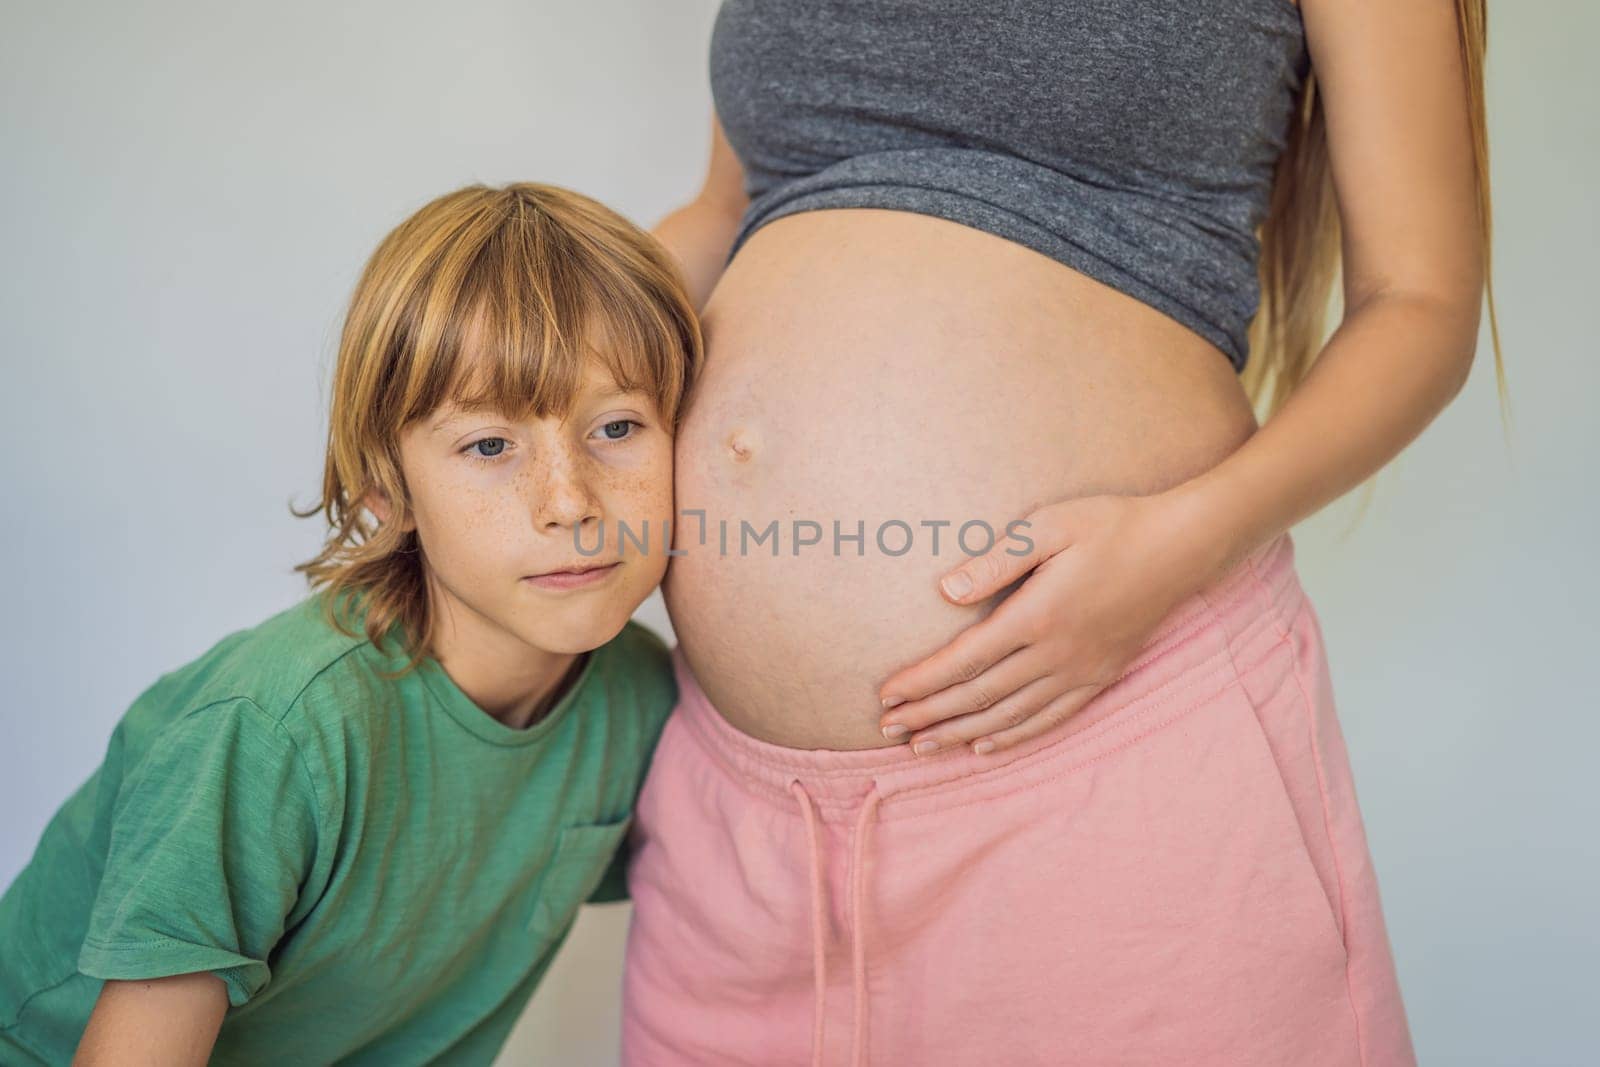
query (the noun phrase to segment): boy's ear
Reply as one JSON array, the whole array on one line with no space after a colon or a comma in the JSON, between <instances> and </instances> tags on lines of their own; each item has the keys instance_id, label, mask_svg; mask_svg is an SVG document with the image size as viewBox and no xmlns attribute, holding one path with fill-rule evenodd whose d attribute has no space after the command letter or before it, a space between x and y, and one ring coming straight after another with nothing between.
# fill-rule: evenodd
<instances>
[{"instance_id":1,"label":"boy's ear","mask_svg":"<svg viewBox=\"0 0 1600 1067\"><path fill-rule=\"evenodd\" d=\"M390 521L391 508L389 498L380 490L372 490L362 498L362 506L376 516L381 524L386 524ZM410 530L414 524L409 515L406 522L405 529Z\"/></svg>"}]
</instances>

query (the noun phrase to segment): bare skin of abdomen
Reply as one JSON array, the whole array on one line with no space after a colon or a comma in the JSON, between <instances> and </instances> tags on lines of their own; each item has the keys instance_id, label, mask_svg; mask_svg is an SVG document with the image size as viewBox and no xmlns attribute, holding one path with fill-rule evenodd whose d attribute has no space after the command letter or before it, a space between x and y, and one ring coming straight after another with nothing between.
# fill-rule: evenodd
<instances>
[{"instance_id":1,"label":"bare skin of abdomen","mask_svg":"<svg viewBox=\"0 0 1600 1067\"><path fill-rule=\"evenodd\" d=\"M990 543L983 523L1002 541L1009 523L1045 503L1098 493L1146 494L1180 483L1218 463L1259 427L1235 373L1218 348L1158 311L1037 252L986 232L930 216L877 209L829 209L788 215L759 228L725 270L703 311L707 361L675 443L678 525L663 594L683 654L712 704L736 728L770 743L799 748L863 749L891 744L879 732L878 688L892 673L934 652L1000 602L960 607L942 599L938 577Z\"/></svg>"}]
</instances>

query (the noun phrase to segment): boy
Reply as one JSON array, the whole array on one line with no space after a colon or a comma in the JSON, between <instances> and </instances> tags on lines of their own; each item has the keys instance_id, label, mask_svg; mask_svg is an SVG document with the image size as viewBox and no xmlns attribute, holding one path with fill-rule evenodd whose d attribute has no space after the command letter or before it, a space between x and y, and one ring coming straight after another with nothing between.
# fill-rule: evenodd
<instances>
[{"instance_id":1,"label":"boy","mask_svg":"<svg viewBox=\"0 0 1600 1067\"><path fill-rule=\"evenodd\" d=\"M633 804L676 691L665 643L630 617L663 576L672 506L672 443L681 401L703 355L697 318L670 252L603 205L562 188L525 182L496 189L476 185L435 199L385 237L358 282L339 346L322 502L331 532L320 555L299 567L315 591L296 605L220 642L144 690L115 728L103 765L65 802L0 905L0 1063L90 1063L487 1063L494 1057L586 901L621 900Z\"/></svg>"}]
</instances>

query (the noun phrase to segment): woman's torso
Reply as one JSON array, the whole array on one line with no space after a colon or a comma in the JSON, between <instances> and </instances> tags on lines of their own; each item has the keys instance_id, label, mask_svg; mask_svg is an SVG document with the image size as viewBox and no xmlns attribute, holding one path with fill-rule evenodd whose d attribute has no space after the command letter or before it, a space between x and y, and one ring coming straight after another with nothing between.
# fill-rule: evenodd
<instances>
[{"instance_id":1,"label":"woman's torso","mask_svg":"<svg viewBox=\"0 0 1600 1067\"><path fill-rule=\"evenodd\" d=\"M678 549L662 589L685 657L713 704L740 730L780 745L850 749L882 745L876 689L890 674L932 653L999 603L959 609L940 598L937 578L986 543L981 525L1004 531L1038 505L1092 493L1153 493L1204 471L1238 447L1257 427L1230 358L1240 321L1241 234L1260 217L1262 171L1257 160L1252 195L1179 196L1202 185L1175 170L1217 171L1201 149L1186 153L1150 188L1164 123L1189 130L1193 103L1170 104L1163 89L1144 105L1173 113L1144 117L1130 144L1089 148L1082 169L1063 156L1075 141L1094 146L1108 103L1056 109L1048 135L1001 122L1007 111L1033 105L1049 72L1017 52L1052 49L1048 24L1017 37L1014 20L1045 17L1049 4L999 5L970 32L1007 33L960 69L970 84L924 86L917 114L858 119L918 71L915 51L956 31L877 36L854 70L839 68L847 53L805 29L816 5L754 7L754 0L728 0L713 40L713 90L731 141L745 162L753 199L734 255L703 311L707 364L686 412L677 447ZM1032 201L1010 204L1017 229L963 213L991 166L1027 167ZM1172 35L1117 37L1118 24L1102 23L1094 67L1103 71L1108 47L1122 60ZM1117 237L1130 243L1119 264L1149 284L1117 274L1119 263L1078 253ZM1228 0L1234 16L1255 4L1276 32L1288 0ZM1037 197L1092 205L1081 230ZM827 179L881 163L872 188ZM775 69L763 51L779 44L802 50ZM1115 201L1090 176L1125 175ZM956 128L964 121L988 139L963 143ZM1017 68L995 80L996 48ZM1073 4L1072 32L1084 35L1082 4ZM878 5L900 19L915 17L905 5ZM1206 70L1193 53L1178 74ZM1150 77L1173 78L1152 56ZM1201 334L1199 320L1231 326ZM834 154L802 158L826 143ZM1062 92L1088 94L1081 79Z\"/></svg>"}]
</instances>

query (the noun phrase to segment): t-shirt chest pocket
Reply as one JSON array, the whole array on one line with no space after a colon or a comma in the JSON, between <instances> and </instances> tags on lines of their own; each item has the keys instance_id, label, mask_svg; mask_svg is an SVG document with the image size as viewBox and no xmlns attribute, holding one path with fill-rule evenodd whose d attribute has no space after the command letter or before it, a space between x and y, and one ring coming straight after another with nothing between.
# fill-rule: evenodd
<instances>
[{"instance_id":1,"label":"t-shirt chest pocket","mask_svg":"<svg viewBox=\"0 0 1600 1067\"><path fill-rule=\"evenodd\" d=\"M599 884L617 850L621 845L634 818L631 814L611 822L566 825L561 829L551 859L535 884L533 908L526 929L546 937L561 929L574 919L577 911Z\"/></svg>"}]
</instances>

